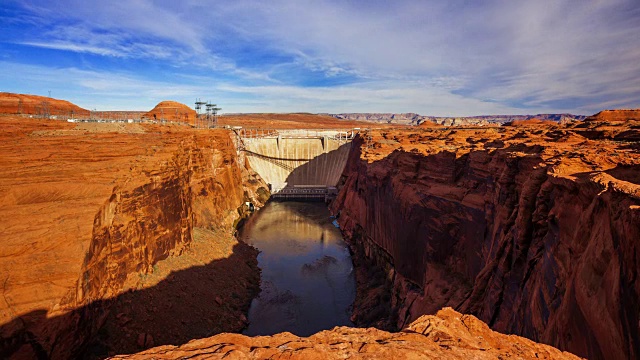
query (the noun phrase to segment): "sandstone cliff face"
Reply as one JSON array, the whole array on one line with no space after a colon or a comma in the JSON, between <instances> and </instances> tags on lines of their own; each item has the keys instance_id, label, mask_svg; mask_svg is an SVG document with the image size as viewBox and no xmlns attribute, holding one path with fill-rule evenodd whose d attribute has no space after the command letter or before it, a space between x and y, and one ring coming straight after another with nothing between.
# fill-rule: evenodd
<instances>
[{"instance_id":1,"label":"sandstone cliff face","mask_svg":"<svg viewBox=\"0 0 640 360\"><path fill-rule=\"evenodd\" d=\"M221 334L210 338L195 340L179 347L171 346L158 347L133 355L117 356L113 359L175 359L179 358L200 359L222 358L241 359L375 359L491 359L513 357L524 359L578 359L576 356L520 337L504 335L490 330L487 325L472 316L460 314L448 308L440 311L434 316L422 316L400 333L390 333L373 328L363 329L340 327L318 333L306 338L301 338L289 333L252 338L236 334Z\"/></svg>"},{"instance_id":2,"label":"sandstone cliff face","mask_svg":"<svg viewBox=\"0 0 640 360\"><path fill-rule=\"evenodd\" d=\"M355 142L344 174L342 190L332 207L346 236L350 239L357 256L372 260L387 271L391 316L398 329L424 314L432 314L445 305L476 316L497 331L516 334L591 358L632 358L640 356L640 338L638 333L640 284L637 280L640 231L640 152L637 144L588 139L578 134L591 129L516 126L508 128L477 130L426 130L373 132ZM367 304L368 293L360 287L353 320L365 319L368 309L357 308ZM626 131L636 132L629 123L626 128L609 129L614 137Z\"/></svg>"},{"instance_id":3,"label":"sandstone cliff face","mask_svg":"<svg viewBox=\"0 0 640 360\"><path fill-rule=\"evenodd\" d=\"M640 109L622 109L620 110L605 110L593 115L586 118L585 121L588 122L619 122L636 121L640 121Z\"/></svg>"},{"instance_id":4,"label":"sandstone cliff face","mask_svg":"<svg viewBox=\"0 0 640 360\"><path fill-rule=\"evenodd\" d=\"M37 122L2 117L3 137L2 153L12 155L2 158L0 189L3 226L0 232L4 245L0 251L0 271L3 275L3 301L0 305L0 356L30 357L34 355L64 358L74 355L101 326L114 299L136 287L123 288L140 274L150 273L159 261L188 250L196 232L223 231L231 239L231 231L243 212L245 200L260 204L268 197L264 185L236 154L232 136L226 131L195 132L176 127L145 126L134 132L117 132L121 128L113 124L97 124L113 131L76 130L78 125L56 122ZM249 255L238 262L243 266Z\"/></svg>"}]
</instances>

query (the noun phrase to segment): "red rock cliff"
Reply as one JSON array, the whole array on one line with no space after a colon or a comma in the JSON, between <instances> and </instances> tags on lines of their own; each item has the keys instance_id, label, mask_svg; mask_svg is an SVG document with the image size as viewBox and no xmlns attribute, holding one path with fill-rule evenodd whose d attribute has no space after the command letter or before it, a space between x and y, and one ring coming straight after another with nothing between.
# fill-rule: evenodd
<instances>
[{"instance_id":1,"label":"red rock cliff","mask_svg":"<svg viewBox=\"0 0 640 360\"><path fill-rule=\"evenodd\" d=\"M114 299L137 289L125 287L125 283L151 272L160 261L188 250L193 241L194 233L223 232L232 239L231 231L243 211L245 201L251 200L259 204L268 196L264 186L237 156L231 133L220 129L204 133L175 127L105 124L80 124L0 118L3 130L2 153L13 155L1 159L0 184L3 246L0 250L0 272L3 277L3 300L0 304L0 356L68 358L76 355L102 325ZM158 289L171 289L173 294L187 283L166 287L168 279ZM237 261L236 268L246 266L249 256ZM220 261L233 261L233 254L226 254ZM192 270L190 274L200 277L206 274ZM153 298L154 292L146 290L141 292ZM173 272L173 278L184 279L182 275ZM236 330L236 324L230 324L229 330Z\"/></svg>"},{"instance_id":2,"label":"red rock cliff","mask_svg":"<svg viewBox=\"0 0 640 360\"><path fill-rule=\"evenodd\" d=\"M640 356L639 317L640 284L637 280L640 252L640 150L637 143L609 141L620 134L638 135L638 123L627 122L606 129L523 127L476 130L424 130L372 132L357 139L344 173L342 189L332 208L358 257L372 259L385 269L393 289L390 300L393 321L399 329L423 314L432 314L444 306L451 306L459 311L476 315L497 331L516 334L591 358L625 359ZM354 317L357 322L367 313L366 291L359 290ZM597 140L590 140L578 134L588 130L599 135Z\"/></svg>"}]
</instances>

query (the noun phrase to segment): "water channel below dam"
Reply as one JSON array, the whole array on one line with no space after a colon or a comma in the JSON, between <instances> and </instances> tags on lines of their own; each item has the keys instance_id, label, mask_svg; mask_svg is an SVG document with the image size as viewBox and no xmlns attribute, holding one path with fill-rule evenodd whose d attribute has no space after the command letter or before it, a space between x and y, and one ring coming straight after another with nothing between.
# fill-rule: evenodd
<instances>
[{"instance_id":1,"label":"water channel below dam","mask_svg":"<svg viewBox=\"0 0 640 360\"><path fill-rule=\"evenodd\" d=\"M248 319L250 323L243 333L251 336L272 334L287 331L300 336L307 336L319 331L339 326L354 326L350 319L350 309L355 297L355 275L349 251L339 230L332 225L329 212L324 203L294 202L276 202L272 201L248 219L240 232L240 239L260 250L258 261L261 272L261 292L253 301L250 308Z\"/></svg>"}]
</instances>

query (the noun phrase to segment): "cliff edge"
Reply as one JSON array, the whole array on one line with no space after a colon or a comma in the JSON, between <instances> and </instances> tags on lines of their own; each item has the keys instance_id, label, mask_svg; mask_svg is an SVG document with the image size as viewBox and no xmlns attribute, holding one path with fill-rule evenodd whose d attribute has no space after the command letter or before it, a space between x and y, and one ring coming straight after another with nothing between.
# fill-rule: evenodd
<instances>
[{"instance_id":1,"label":"cliff edge","mask_svg":"<svg viewBox=\"0 0 640 360\"><path fill-rule=\"evenodd\" d=\"M629 118L623 122L588 122L554 126L516 126L481 129L427 129L370 131L355 141L343 178L340 193L331 207L354 251L354 260L381 271L358 271L358 290L353 319L357 324L398 330L425 314L433 314L445 306L476 316L496 331L521 335L593 359L622 359L640 356L639 315L640 284L637 280L640 265L640 167L639 122Z\"/></svg>"},{"instance_id":2,"label":"cliff edge","mask_svg":"<svg viewBox=\"0 0 640 360\"><path fill-rule=\"evenodd\" d=\"M219 358L242 359L412 359L490 359L514 357L521 359L580 359L573 355L517 336L500 334L489 329L487 325L470 315L463 315L449 308L441 309L436 315L422 316L401 332L391 333L373 328L364 329L358 328L338 327L303 338L287 333L252 338L237 334L222 334L204 339L195 340L181 346L162 346L132 355L115 356L111 359L175 359L179 358L200 359Z\"/></svg>"}]
</instances>

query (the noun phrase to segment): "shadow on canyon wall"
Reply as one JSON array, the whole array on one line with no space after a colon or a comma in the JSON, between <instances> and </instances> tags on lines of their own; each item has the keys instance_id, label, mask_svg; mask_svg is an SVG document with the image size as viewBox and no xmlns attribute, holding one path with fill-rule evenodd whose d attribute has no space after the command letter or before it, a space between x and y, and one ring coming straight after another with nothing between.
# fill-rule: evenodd
<instances>
[{"instance_id":1,"label":"shadow on canyon wall","mask_svg":"<svg viewBox=\"0 0 640 360\"><path fill-rule=\"evenodd\" d=\"M639 205L613 189L600 194L601 188L563 180L548 180L544 168L533 170L540 163L539 148L520 145L505 148L497 144L501 152L522 152L531 156L494 160L487 150L473 151L462 156L446 151L426 156L397 150L377 162L387 162L391 172L378 178L363 175L344 185L367 200L364 204L386 204L359 209L370 219L382 219L359 231L363 242L370 241L366 236L377 236L376 244L360 252L373 256L379 250L381 262L391 262L394 270L406 278L438 308L452 306L461 312L475 315L498 331L518 334L586 356L601 358L606 354L625 354L630 357L640 354L639 322L640 290L636 284L640 249L637 216L627 210L629 205ZM245 325L243 315L258 290L259 276L242 281L232 275L245 266L257 275L254 249L240 242L230 257L173 273L153 287L122 294L113 299L96 301L63 315L47 318L46 309L33 311L0 326L0 358L98 358L117 353L128 353L163 344L182 344L192 339L206 337L222 331L238 331ZM464 203L465 191L437 195L423 193L416 199L402 199L400 189L428 181L471 190L485 197L477 208ZM616 178L636 184L640 183L638 166L619 166L604 172ZM381 298L389 307L401 301L382 289L371 301ZM365 320L376 323L375 317L399 316L377 307ZM363 282L358 288L376 285L388 288L384 275L377 271L374 284ZM306 176L305 164L292 171ZM359 263L371 266L376 262L364 261ZM345 169L345 179L354 169ZM404 178L393 178L404 171ZM360 156L356 150L348 156ZM619 352L608 350L613 345ZM484 173L477 166L486 166Z\"/></svg>"},{"instance_id":2,"label":"shadow on canyon wall","mask_svg":"<svg viewBox=\"0 0 640 360\"><path fill-rule=\"evenodd\" d=\"M450 306L462 313L473 314L499 332L516 334L591 358L632 358L640 353L639 319L640 289L635 282L640 269L636 258L640 252L640 221L634 209L640 201L613 187L606 190L588 180L593 173L577 174L577 181L549 176L540 156L541 147L522 144L506 146L498 142L487 144L499 150L474 150L461 156L446 150L428 155L397 150L365 166L359 159L359 151L353 151L342 181L345 185L332 209L349 208L346 232L361 243L353 262L365 255L381 266L392 264L394 279L401 275L405 283L395 281L391 304L400 319L408 319L410 313L433 313L444 306ZM640 167L620 165L604 172L619 180L640 184ZM519 152L525 156L510 156Z\"/></svg>"},{"instance_id":3,"label":"shadow on canyon wall","mask_svg":"<svg viewBox=\"0 0 640 360\"><path fill-rule=\"evenodd\" d=\"M136 352L149 347L167 344L183 344L193 339L207 337L217 333L239 331L247 324L243 314L248 310L251 300L259 292L259 272L256 259L257 250L243 243L237 243L231 256L204 265L173 272L153 287L140 290L131 290L108 300L99 300L60 316L48 318L46 309L33 311L0 326L0 358L27 359L56 359L77 358L94 359L116 354ZM239 273L254 275L251 277L235 277Z\"/></svg>"},{"instance_id":4,"label":"shadow on canyon wall","mask_svg":"<svg viewBox=\"0 0 640 360\"><path fill-rule=\"evenodd\" d=\"M625 181L632 183L636 185L640 185L640 166L636 165L619 165L614 168L604 172L620 180Z\"/></svg>"}]
</instances>

